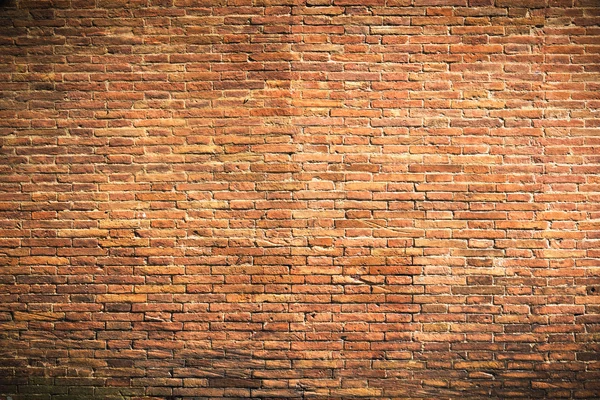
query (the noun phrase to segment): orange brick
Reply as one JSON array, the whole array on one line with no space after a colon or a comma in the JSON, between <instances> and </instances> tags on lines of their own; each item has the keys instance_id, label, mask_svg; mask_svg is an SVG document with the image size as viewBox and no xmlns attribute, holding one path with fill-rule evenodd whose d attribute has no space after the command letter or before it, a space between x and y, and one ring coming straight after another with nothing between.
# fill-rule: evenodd
<instances>
[{"instance_id":1,"label":"orange brick","mask_svg":"<svg viewBox=\"0 0 600 400\"><path fill-rule=\"evenodd\" d=\"M598 13L591 1L541 0L246 0L97 0L4 0L0 46L0 398L208 398L460 398L597 398L598 328L600 305L600 230Z\"/></svg>"}]
</instances>

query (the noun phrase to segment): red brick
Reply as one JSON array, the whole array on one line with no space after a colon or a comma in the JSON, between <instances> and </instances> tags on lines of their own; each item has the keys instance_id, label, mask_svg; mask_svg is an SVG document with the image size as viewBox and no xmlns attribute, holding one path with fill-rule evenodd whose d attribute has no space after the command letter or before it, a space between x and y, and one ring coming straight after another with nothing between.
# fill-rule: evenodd
<instances>
[{"instance_id":1,"label":"red brick","mask_svg":"<svg viewBox=\"0 0 600 400\"><path fill-rule=\"evenodd\" d=\"M598 13L590 1L536 0L310 0L302 4L287 0L155 0L113 1L4 1L5 30L0 30L0 159L0 349L0 397L36 397L205 398L451 398L463 396L510 398L595 398L598 292L599 188L598 159Z\"/></svg>"}]
</instances>

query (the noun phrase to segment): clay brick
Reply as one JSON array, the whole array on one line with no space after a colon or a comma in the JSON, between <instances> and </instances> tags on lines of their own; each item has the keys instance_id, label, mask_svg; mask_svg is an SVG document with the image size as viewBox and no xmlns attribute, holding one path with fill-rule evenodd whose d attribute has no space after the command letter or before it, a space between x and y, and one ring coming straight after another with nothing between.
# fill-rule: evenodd
<instances>
[{"instance_id":1,"label":"clay brick","mask_svg":"<svg viewBox=\"0 0 600 400\"><path fill-rule=\"evenodd\" d=\"M597 398L598 267L600 230L598 160L598 13L592 1L540 0L138 0L128 1L9 0L2 3L3 27L0 38L0 398L208 398L504 398Z\"/></svg>"},{"instance_id":2,"label":"clay brick","mask_svg":"<svg viewBox=\"0 0 600 400\"><path fill-rule=\"evenodd\" d=\"M147 296L143 294L102 294L104 295L99 295L95 298L98 302L117 303L143 303L147 301Z\"/></svg>"}]
</instances>

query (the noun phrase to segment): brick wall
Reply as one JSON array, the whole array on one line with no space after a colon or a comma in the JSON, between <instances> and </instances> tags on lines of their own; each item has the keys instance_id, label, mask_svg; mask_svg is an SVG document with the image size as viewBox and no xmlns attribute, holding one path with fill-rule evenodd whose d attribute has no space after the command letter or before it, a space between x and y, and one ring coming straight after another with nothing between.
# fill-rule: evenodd
<instances>
[{"instance_id":1,"label":"brick wall","mask_svg":"<svg viewBox=\"0 0 600 400\"><path fill-rule=\"evenodd\" d=\"M0 399L23 399L388 398L596 398L600 390L600 3L591 0L5 0L0 8Z\"/></svg>"}]
</instances>

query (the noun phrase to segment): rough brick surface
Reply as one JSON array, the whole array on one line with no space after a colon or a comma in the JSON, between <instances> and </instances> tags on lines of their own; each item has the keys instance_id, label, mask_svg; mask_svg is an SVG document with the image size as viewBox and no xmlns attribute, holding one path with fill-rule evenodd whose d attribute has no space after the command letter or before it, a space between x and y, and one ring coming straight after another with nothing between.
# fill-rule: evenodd
<instances>
[{"instance_id":1,"label":"rough brick surface","mask_svg":"<svg viewBox=\"0 0 600 400\"><path fill-rule=\"evenodd\" d=\"M600 6L593 0L5 0L0 11L0 397L17 399L400 398L597 398L600 388Z\"/></svg>"}]
</instances>

